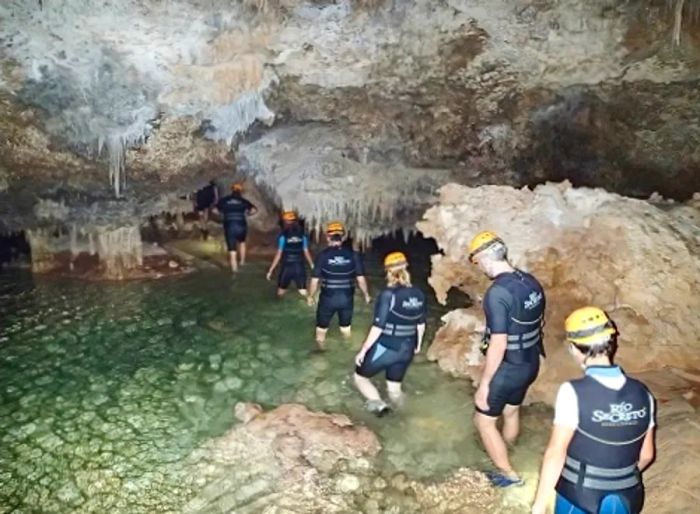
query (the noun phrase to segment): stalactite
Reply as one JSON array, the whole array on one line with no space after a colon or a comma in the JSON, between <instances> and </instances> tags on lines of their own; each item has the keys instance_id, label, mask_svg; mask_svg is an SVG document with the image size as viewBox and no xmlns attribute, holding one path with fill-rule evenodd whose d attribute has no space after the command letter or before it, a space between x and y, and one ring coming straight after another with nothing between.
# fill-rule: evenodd
<instances>
[{"instance_id":1,"label":"stalactite","mask_svg":"<svg viewBox=\"0 0 700 514\"><path fill-rule=\"evenodd\" d=\"M683 11L685 3L685 0L675 0L674 22L673 31L673 41L675 45L680 45L680 38L682 25L683 15Z\"/></svg>"},{"instance_id":2,"label":"stalactite","mask_svg":"<svg viewBox=\"0 0 700 514\"><path fill-rule=\"evenodd\" d=\"M110 278L124 278L126 271L133 269L143 264L142 242L139 226L129 226L115 229L111 229L103 227L97 230L98 253L100 262L104 269L105 275Z\"/></svg>"}]
</instances>

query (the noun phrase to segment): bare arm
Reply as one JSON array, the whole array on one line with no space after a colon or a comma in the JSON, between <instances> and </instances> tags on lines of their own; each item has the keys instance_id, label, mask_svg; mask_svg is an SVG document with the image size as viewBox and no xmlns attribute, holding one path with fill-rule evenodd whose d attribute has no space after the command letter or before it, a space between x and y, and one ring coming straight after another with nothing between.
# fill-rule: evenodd
<instances>
[{"instance_id":1,"label":"bare arm","mask_svg":"<svg viewBox=\"0 0 700 514\"><path fill-rule=\"evenodd\" d=\"M312 270L314 269L314 262L311 254L309 250L308 249L304 249L304 253L305 257L306 258L309 265Z\"/></svg>"},{"instance_id":2,"label":"bare arm","mask_svg":"<svg viewBox=\"0 0 700 514\"><path fill-rule=\"evenodd\" d=\"M313 277L310 282L307 299L307 303L312 306L315 302L315 295L318 288L319 280L319 278Z\"/></svg>"},{"instance_id":3,"label":"bare arm","mask_svg":"<svg viewBox=\"0 0 700 514\"><path fill-rule=\"evenodd\" d=\"M539 482L532 510L533 513L544 513L549 498L561 474L564 465L569 444L575 433L575 429L573 428L561 425L554 425L548 446L545 452L540 474Z\"/></svg>"},{"instance_id":4,"label":"bare arm","mask_svg":"<svg viewBox=\"0 0 700 514\"><path fill-rule=\"evenodd\" d=\"M498 368L503 360L505 354L507 343L507 334L491 334L490 340L486 355L486 359L480 382L475 397L475 403L478 408L485 411L489 409L487 401L489 393L490 383Z\"/></svg>"},{"instance_id":5,"label":"bare arm","mask_svg":"<svg viewBox=\"0 0 700 514\"><path fill-rule=\"evenodd\" d=\"M640 454L638 465L639 470L643 471L651 464L655 457L655 453L654 432L655 428L653 427L648 430L644 439Z\"/></svg>"},{"instance_id":6,"label":"bare arm","mask_svg":"<svg viewBox=\"0 0 700 514\"><path fill-rule=\"evenodd\" d=\"M267 273L267 280L270 280L272 274L278 265L280 261L282 256L282 252L281 250L277 250L273 258L273 260Z\"/></svg>"},{"instance_id":7,"label":"bare arm","mask_svg":"<svg viewBox=\"0 0 700 514\"><path fill-rule=\"evenodd\" d=\"M371 299L370 295L369 295L367 282L365 276L357 276L356 279L358 286L362 292L364 296L366 303L370 303Z\"/></svg>"},{"instance_id":8,"label":"bare arm","mask_svg":"<svg viewBox=\"0 0 700 514\"><path fill-rule=\"evenodd\" d=\"M425 333L426 325L425 323L422 323L417 326L417 345L415 351L416 354L420 352L421 350L423 339Z\"/></svg>"}]
</instances>

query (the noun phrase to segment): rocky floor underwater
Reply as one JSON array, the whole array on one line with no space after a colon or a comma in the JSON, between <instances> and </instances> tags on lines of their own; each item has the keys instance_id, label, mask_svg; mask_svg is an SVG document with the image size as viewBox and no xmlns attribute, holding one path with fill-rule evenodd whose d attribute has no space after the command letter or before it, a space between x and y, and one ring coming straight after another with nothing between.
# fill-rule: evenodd
<instances>
[{"instance_id":1,"label":"rocky floor underwater","mask_svg":"<svg viewBox=\"0 0 700 514\"><path fill-rule=\"evenodd\" d=\"M405 410L379 420L366 412L350 382L353 356L368 327L371 306L357 305L353 339L348 343L333 334L326 354L311 353L313 311L293 293L281 301L273 299L274 285L264 281L264 264L253 262L235 278L216 269L158 281L109 284L40 277L17 271L0 275L0 354L2 402L0 406L0 512L504 512L522 505L531 494L551 412L540 405L526 410L522 443L515 452L514 462L531 478L527 486L501 499L475 470L488 464L476 441L471 422L471 389L466 381L452 379L420 356L405 381L410 398ZM267 412L243 424L233 414L237 402L259 403ZM431 324L435 325L440 309L433 307Z\"/></svg>"}]
</instances>

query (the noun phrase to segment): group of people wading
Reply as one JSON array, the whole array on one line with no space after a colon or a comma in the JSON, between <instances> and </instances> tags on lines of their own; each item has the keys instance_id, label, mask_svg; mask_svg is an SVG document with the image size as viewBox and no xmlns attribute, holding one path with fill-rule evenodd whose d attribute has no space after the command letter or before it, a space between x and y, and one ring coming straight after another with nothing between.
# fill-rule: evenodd
<instances>
[{"instance_id":1,"label":"group of people wading","mask_svg":"<svg viewBox=\"0 0 700 514\"><path fill-rule=\"evenodd\" d=\"M655 399L642 383L626 375L620 367L613 364L619 333L614 323L604 311L592 305L574 310L565 321L566 344L573 359L581 366L584 376L561 384L557 396L551 438L545 452L532 514L544 514L552 491L556 489L555 514L639 514L645 497L641 473L654 460ZM485 358L481 380L474 397L476 426L485 449L495 467L486 474L493 485L503 488L524 483L509 461L508 448L515 443L519 433L519 410L530 385L536 380L544 353L543 335L546 301L545 291L535 277L510 265L506 244L496 233L485 231L475 235L466 251L469 261L480 268L492 281L483 298L486 327L482 348ZM426 322L426 300L424 292L412 285L405 254L391 251L384 259L387 286L377 295L372 325L355 359L354 384L366 400L366 408L380 417L403 405L402 381L415 355L421 351ZM268 281L279 265L277 296L283 296L293 281L310 306L316 305L316 346L324 351L326 334L333 317L337 314L342 336L350 337L356 284L367 304L371 301L360 254L344 246L346 231L341 221L330 222L325 231L327 246L312 260L307 236L294 211L284 211L276 253L267 274ZM255 213L255 206L241 196L242 186L234 183L231 194L216 201L222 215L232 271L237 271L237 252L245 263L246 216ZM388 402L384 400L370 378L383 371L386 379ZM308 288L305 261L313 274Z\"/></svg>"}]
</instances>

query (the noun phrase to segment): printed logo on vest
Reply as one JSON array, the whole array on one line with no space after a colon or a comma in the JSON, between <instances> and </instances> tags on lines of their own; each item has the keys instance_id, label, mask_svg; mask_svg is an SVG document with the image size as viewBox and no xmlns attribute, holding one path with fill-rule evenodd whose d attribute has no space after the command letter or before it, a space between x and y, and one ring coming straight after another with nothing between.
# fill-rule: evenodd
<instances>
[{"instance_id":1,"label":"printed logo on vest","mask_svg":"<svg viewBox=\"0 0 700 514\"><path fill-rule=\"evenodd\" d=\"M411 297L407 300L402 301L402 307L408 309L417 309L422 308L423 304L422 300L421 302L417 297Z\"/></svg>"},{"instance_id":2,"label":"printed logo on vest","mask_svg":"<svg viewBox=\"0 0 700 514\"><path fill-rule=\"evenodd\" d=\"M525 309L529 310L533 309L538 306L541 302L543 297L542 293L538 292L531 292L528 299L524 303Z\"/></svg>"},{"instance_id":3,"label":"printed logo on vest","mask_svg":"<svg viewBox=\"0 0 700 514\"><path fill-rule=\"evenodd\" d=\"M600 410L594 410L591 418L593 422L601 424L605 426L618 425L635 425L637 420L644 419L647 414L647 408L645 407L635 410L632 403L622 402L617 404L610 404L610 410L607 412Z\"/></svg>"},{"instance_id":4,"label":"printed logo on vest","mask_svg":"<svg viewBox=\"0 0 700 514\"><path fill-rule=\"evenodd\" d=\"M302 238L301 238L297 236L293 236L288 238L287 237L287 242L290 243L297 243L302 242Z\"/></svg>"},{"instance_id":5,"label":"printed logo on vest","mask_svg":"<svg viewBox=\"0 0 700 514\"><path fill-rule=\"evenodd\" d=\"M337 256L332 258L327 261L329 265L339 266L344 265L350 264L350 260L342 256Z\"/></svg>"}]
</instances>

